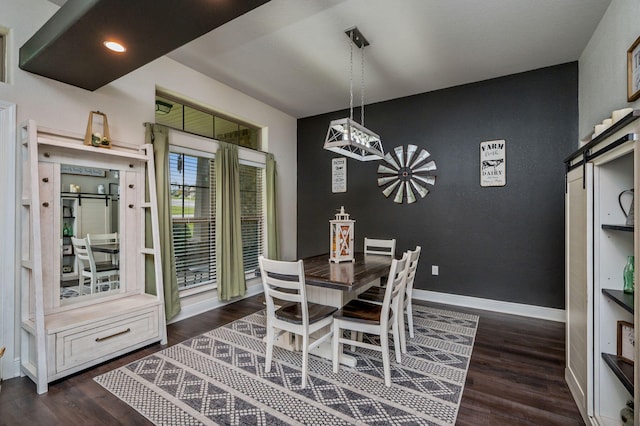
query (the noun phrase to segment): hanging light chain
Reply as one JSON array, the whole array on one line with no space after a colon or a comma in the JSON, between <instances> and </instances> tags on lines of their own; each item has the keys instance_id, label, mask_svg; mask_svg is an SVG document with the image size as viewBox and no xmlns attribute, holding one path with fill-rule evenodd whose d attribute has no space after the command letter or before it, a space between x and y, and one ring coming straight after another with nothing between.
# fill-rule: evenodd
<instances>
[{"instance_id":1,"label":"hanging light chain","mask_svg":"<svg viewBox=\"0 0 640 426\"><path fill-rule=\"evenodd\" d=\"M363 45L361 49L361 125L365 127L364 114L364 88L365 88L364 84L365 60L365 46Z\"/></svg>"},{"instance_id":2,"label":"hanging light chain","mask_svg":"<svg viewBox=\"0 0 640 426\"><path fill-rule=\"evenodd\" d=\"M354 44L353 39L353 31L351 31L349 39L350 41L350 119L353 120L353 48Z\"/></svg>"}]
</instances>

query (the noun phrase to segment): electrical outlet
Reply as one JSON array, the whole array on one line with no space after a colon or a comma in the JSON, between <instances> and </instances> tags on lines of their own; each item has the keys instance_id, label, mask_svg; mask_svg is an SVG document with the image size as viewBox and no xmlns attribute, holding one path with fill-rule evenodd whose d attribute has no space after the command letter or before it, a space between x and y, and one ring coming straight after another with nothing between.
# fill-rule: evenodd
<instances>
[{"instance_id":1,"label":"electrical outlet","mask_svg":"<svg viewBox=\"0 0 640 426\"><path fill-rule=\"evenodd\" d=\"M432 265L432 275L436 276L439 275L439 266L435 265Z\"/></svg>"}]
</instances>

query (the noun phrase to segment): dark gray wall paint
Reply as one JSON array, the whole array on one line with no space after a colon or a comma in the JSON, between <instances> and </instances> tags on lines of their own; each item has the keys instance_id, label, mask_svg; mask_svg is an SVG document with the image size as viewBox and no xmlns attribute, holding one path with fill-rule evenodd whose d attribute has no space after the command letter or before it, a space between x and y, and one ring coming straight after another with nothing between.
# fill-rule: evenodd
<instances>
[{"instance_id":1,"label":"dark gray wall paint","mask_svg":"<svg viewBox=\"0 0 640 426\"><path fill-rule=\"evenodd\" d=\"M323 142L330 120L348 116L348 110L298 120L298 182L297 245L299 258L329 251L329 221L342 204L355 221L356 249L361 250L364 237L398 239L398 253L421 244L422 252L415 286L420 289L555 308L564 309L564 176L563 159L576 148L578 121L577 98L578 67L576 62L365 106L365 125L380 135L386 151L401 145L414 144L429 151L437 164L437 181L430 194L411 205L399 205L384 197L377 185L377 161L366 163L348 159L347 194L331 194L331 159L339 156L323 149ZM479 142L496 139L506 139L507 186L481 189L479 181ZM431 276L431 265L439 265L439 276ZM360 113L357 109L354 113L359 122Z\"/></svg>"}]
</instances>

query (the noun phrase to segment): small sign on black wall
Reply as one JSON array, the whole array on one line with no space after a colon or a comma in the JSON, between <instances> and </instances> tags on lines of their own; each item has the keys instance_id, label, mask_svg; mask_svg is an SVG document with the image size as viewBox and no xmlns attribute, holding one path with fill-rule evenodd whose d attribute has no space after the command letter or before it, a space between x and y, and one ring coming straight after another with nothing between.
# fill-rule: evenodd
<instances>
[{"instance_id":1,"label":"small sign on black wall","mask_svg":"<svg viewBox=\"0 0 640 426\"><path fill-rule=\"evenodd\" d=\"M505 140L493 140L491 141L485 141L480 143L480 181L481 187L485 187L506 186L506 144Z\"/></svg>"}]
</instances>

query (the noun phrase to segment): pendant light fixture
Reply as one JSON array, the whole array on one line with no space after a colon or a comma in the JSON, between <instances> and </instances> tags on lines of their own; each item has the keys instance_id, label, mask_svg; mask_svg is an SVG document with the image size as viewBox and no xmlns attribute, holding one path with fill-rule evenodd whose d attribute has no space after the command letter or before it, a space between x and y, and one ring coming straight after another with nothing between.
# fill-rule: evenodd
<instances>
[{"instance_id":1,"label":"pendant light fixture","mask_svg":"<svg viewBox=\"0 0 640 426\"><path fill-rule=\"evenodd\" d=\"M384 158L384 152L381 140L379 136L364 126L364 48L370 44L356 27L344 31L350 40L350 117L331 121L329 127L325 140L324 149L361 161L379 160ZM362 72L361 85L361 122L357 123L353 118L353 49L354 45L361 49L361 68Z\"/></svg>"}]
</instances>

